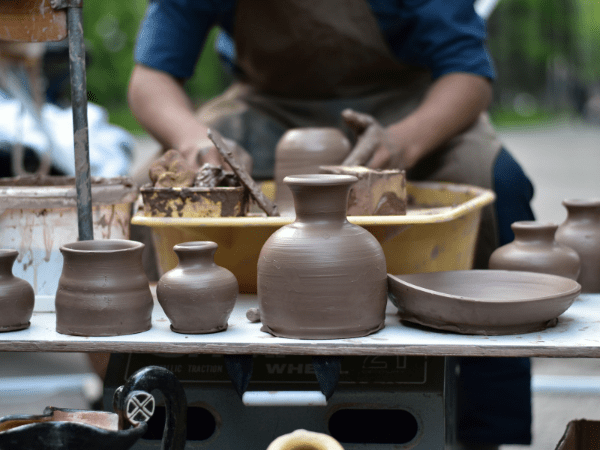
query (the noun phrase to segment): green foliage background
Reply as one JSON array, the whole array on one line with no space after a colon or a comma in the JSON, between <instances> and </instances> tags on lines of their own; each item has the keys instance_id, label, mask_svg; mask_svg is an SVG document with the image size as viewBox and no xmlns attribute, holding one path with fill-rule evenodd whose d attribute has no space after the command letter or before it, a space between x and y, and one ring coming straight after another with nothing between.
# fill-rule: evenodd
<instances>
[{"instance_id":1,"label":"green foliage background","mask_svg":"<svg viewBox=\"0 0 600 450\"><path fill-rule=\"evenodd\" d=\"M495 88L497 97L494 110L500 119L511 112L500 111L500 95L524 91L538 97L543 96L548 62L559 56L582 83L592 83L600 81L600 59L597 54L600 43L600 1L591 0L500 0L489 21L489 45L497 67L498 77ZM111 122L121 125L133 132L143 132L130 113L126 103L127 84L133 67L133 51L136 35L147 5L147 0L103 0L84 2L84 32L91 59L87 74L88 89L96 102L108 109ZM208 44L200 59L196 75L188 82L186 87L191 96L201 102L219 93L227 86L229 79L222 70L213 49L216 30L212 30ZM542 113L535 116L544 118L548 115Z\"/></svg>"},{"instance_id":2,"label":"green foliage background","mask_svg":"<svg viewBox=\"0 0 600 450\"><path fill-rule=\"evenodd\" d=\"M143 132L129 111L126 100L128 82L134 65L133 51L138 30L144 16L148 0L102 0L102 1L84 1L84 34L86 41L86 48L92 59L87 68L87 88L95 102L108 109L111 122L122 126L135 133ZM200 103L223 91L229 82L228 76L221 68L213 48L217 29L213 29L209 35L205 53L201 55L195 75L186 85L187 92Z\"/></svg>"}]
</instances>

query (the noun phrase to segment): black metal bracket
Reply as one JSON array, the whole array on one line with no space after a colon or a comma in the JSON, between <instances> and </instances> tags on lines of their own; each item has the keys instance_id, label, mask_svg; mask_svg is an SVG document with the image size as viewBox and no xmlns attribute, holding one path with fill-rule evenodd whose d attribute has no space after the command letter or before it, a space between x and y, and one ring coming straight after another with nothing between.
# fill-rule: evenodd
<instances>
[{"instance_id":1,"label":"black metal bracket","mask_svg":"<svg viewBox=\"0 0 600 450\"><path fill-rule=\"evenodd\" d=\"M57 10L71 8L82 8L83 6L83 0L50 0L50 4L53 9Z\"/></svg>"},{"instance_id":2,"label":"black metal bracket","mask_svg":"<svg viewBox=\"0 0 600 450\"><path fill-rule=\"evenodd\" d=\"M316 377L321 391L325 396L327 400L332 396L340 378L342 357L340 356L312 356L312 361ZM241 398L246 391L252 376L253 368L253 355L224 355L225 365L228 374L233 384L236 391Z\"/></svg>"}]
</instances>

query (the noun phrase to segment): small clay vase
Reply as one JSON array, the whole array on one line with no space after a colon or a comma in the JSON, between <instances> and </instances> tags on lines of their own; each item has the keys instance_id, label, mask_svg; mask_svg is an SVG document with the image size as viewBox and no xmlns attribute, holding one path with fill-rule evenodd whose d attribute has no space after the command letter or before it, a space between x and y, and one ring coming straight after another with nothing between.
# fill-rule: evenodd
<instances>
[{"instance_id":1,"label":"small clay vase","mask_svg":"<svg viewBox=\"0 0 600 450\"><path fill-rule=\"evenodd\" d=\"M200 334L213 333L226 330L228 325L228 319L234 307L239 291L238 282L234 275L228 270L215 264L214 256L218 247L216 243L207 241L180 243L173 248L179 260L178 266L164 274L160 279L157 286L157 299L171 322L171 328L173 332L188 334Z\"/></svg>"},{"instance_id":2,"label":"small clay vase","mask_svg":"<svg viewBox=\"0 0 600 450\"><path fill-rule=\"evenodd\" d=\"M355 176L323 174L286 177L284 181L290 188L294 196L296 220L273 233L263 246L259 255L257 289L263 331L282 337L304 339L334 339L364 336L375 332L384 327L384 318L387 299L386 264L384 253L377 239L364 229L347 221L346 210L350 186L358 180Z\"/></svg>"},{"instance_id":3,"label":"small clay vase","mask_svg":"<svg viewBox=\"0 0 600 450\"><path fill-rule=\"evenodd\" d=\"M0 249L0 332L12 331L24 329L30 326L30 319L33 312L35 295L32 286L26 281L13 275L12 268L18 254L17 250L7 249Z\"/></svg>"},{"instance_id":4,"label":"small clay vase","mask_svg":"<svg viewBox=\"0 0 600 450\"><path fill-rule=\"evenodd\" d=\"M577 280L580 270L580 258L574 250L556 242L554 238L558 225L550 223L543 223L532 221L518 221L511 225L515 237L514 241L495 250L492 254L489 261L489 269L496 270L503 270L524 271L551 274Z\"/></svg>"},{"instance_id":5,"label":"small clay vase","mask_svg":"<svg viewBox=\"0 0 600 450\"><path fill-rule=\"evenodd\" d=\"M558 228L556 235L556 241L578 252L581 262L581 271L577 280L581 284L583 293L600 293L600 199L569 199L562 202L567 210L567 218Z\"/></svg>"},{"instance_id":6,"label":"small clay vase","mask_svg":"<svg viewBox=\"0 0 600 450\"><path fill-rule=\"evenodd\" d=\"M302 174L319 174L319 166L338 165L342 163L351 150L351 144L347 137L337 128L329 127L312 127L307 128L297 128L289 130L280 138L275 150L275 162L276 202L281 213L293 213L293 196L283 181L284 177Z\"/></svg>"},{"instance_id":7,"label":"small clay vase","mask_svg":"<svg viewBox=\"0 0 600 450\"><path fill-rule=\"evenodd\" d=\"M89 240L66 244L60 248L64 261L55 300L57 328L57 332L70 335L87 336L113 336L139 333L151 329L151 315L153 307L153 300L148 280L142 265L143 243L126 240Z\"/></svg>"}]
</instances>

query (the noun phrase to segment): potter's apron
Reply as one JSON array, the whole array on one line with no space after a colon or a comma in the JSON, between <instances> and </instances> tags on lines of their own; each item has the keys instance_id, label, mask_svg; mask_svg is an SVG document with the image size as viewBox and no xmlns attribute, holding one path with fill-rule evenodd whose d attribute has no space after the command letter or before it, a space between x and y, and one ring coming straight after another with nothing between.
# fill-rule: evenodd
<instances>
[{"instance_id":1,"label":"potter's apron","mask_svg":"<svg viewBox=\"0 0 600 450\"><path fill-rule=\"evenodd\" d=\"M240 0L237 5L234 30L238 64L243 74L240 80L221 96L205 105L199 112L200 119L247 149L254 158L254 177L258 179L273 179L275 145L282 134L290 128L314 126L333 126L346 129L340 114L343 109L350 108L372 115L385 126L402 119L418 106L431 82L428 70L402 64L392 54L367 3L363 0L265 0L260 2ZM484 113L471 128L425 159L407 174L410 180L431 180L470 184L491 189L493 185L493 165L501 145ZM486 267L490 254L497 246L497 235L494 211L491 206L484 209L475 260L475 268Z\"/></svg>"},{"instance_id":2,"label":"potter's apron","mask_svg":"<svg viewBox=\"0 0 600 450\"><path fill-rule=\"evenodd\" d=\"M273 179L275 146L282 134L290 128L314 126L333 126L346 129L340 114L343 109L348 108L372 115L385 126L400 120L412 112L422 100L431 82L429 71L400 63L392 54L368 5L365 0L238 0L234 29L238 64L243 74L223 95L205 105L199 112L199 118L248 150L254 158L254 177L258 179ZM473 126L424 159L407 174L409 180L430 180L470 184L493 189L493 164L502 146L484 113ZM470 394L484 402L494 421L482 427L474 424L473 433L458 433L464 437L502 442L521 442L512 432L519 436L528 431L526 420L522 421L526 430L511 430L504 419L526 416L529 399L521 394L519 405L511 404L509 410L502 410L505 399L514 393L514 378L508 376L499 384L486 385L486 377L479 377L478 387L471 385ZM493 206L484 209L476 256L475 267L486 267L490 254L497 246L497 234ZM480 416L481 410L465 411L460 421L467 427ZM521 377L523 389L529 389L528 372ZM490 397L488 387L497 394L499 387L502 394ZM506 362L503 367L510 372L512 364ZM477 378L478 371L469 370ZM520 415L515 409L524 410Z\"/></svg>"}]
</instances>

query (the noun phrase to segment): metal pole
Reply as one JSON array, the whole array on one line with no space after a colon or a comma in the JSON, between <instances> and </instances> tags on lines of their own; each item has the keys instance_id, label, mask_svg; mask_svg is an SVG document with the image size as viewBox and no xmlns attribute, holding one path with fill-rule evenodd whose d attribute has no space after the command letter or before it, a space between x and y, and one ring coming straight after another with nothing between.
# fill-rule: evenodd
<instances>
[{"instance_id":1,"label":"metal pole","mask_svg":"<svg viewBox=\"0 0 600 450\"><path fill-rule=\"evenodd\" d=\"M77 194L78 225L79 235L79 240L93 240L91 185L87 109L87 98L85 52L83 32L82 7L67 7L70 71L71 91L74 132L75 178Z\"/></svg>"}]
</instances>

